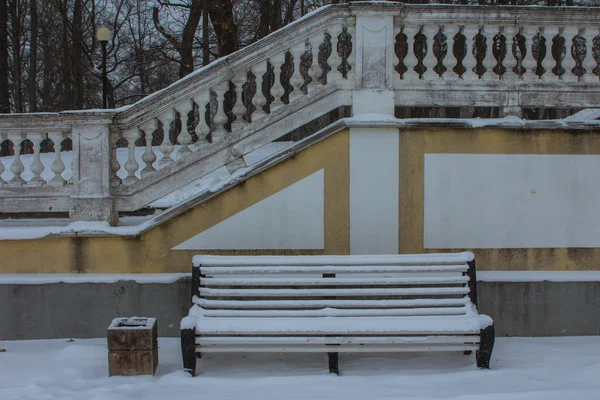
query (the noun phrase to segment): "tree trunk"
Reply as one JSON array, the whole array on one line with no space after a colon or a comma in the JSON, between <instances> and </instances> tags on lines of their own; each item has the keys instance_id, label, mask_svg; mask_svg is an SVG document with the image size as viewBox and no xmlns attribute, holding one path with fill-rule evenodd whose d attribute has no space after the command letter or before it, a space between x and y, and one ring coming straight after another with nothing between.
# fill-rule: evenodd
<instances>
[{"instance_id":1,"label":"tree trunk","mask_svg":"<svg viewBox=\"0 0 600 400\"><path fill-rule=\"evenodd\" d=\"M187 20L182 35L180 56L181 54L180 79L194 71L194 54L193 52L194 37L202 15L203 4L203 0L194 0L191 5L190 13Z\"/></svg>"},{"instance_id":2,"label":"tree trunk","mask_svg":"<svg viewBox=\"0 0 600 400\"><path fill-rule=\"evenodd\" d=\"M47 24L43 23L41 27L42 57L42 68L43 76L42 85L41 111L50 111L54 110L53 87L52 73L55 63L55 58L53 52L54 50L50 42L51 38L50 31Z\"/></svg>"},{"instance_id":3,"label":"tree trunk","mask_svg":"<svg viewBox=\"0 0 600 400\"><path fill-rule=\"evenodd\" d=\"M9 87L8 70L9 72L8 63L8 28L7 24L8 20L8 13L7 0L0 0L0 113L10 113Z\"/></svg>"},{"instance_id":4,"label":"tree trunk","mask_svg":"<svg viewBox=\"0 0 600 400\"><path fill-rule=\"evenodd\" d=\"M82 47L83 43L83 0L75 0L73 19L73 39L72 44L73 48L72 53L73 93L73 105L74 109L83 109L83 72L82 57L83 51Z\"/></svg>"},{"instance_id":5,"label":"tree trunk","mask_svg":"<svg viewBox=\"0 0 600 400\"><path fill-rule=\"evenodd\" d=\"M72 62L71 49L69 38L70 38L68 13L67 6L67 1L59 0L59 10L61 14L62 26L62 63L61 67L62 73L62 82L60 82L58 86L62 86L62 96L61 103L63 110L67 110L72 109L73 90L71 62Z\"/></svg>"},{"instance_id":6,"label":"tree trunk","mask_svg":"<svg viewBox=\"0 0 600 400\"><path fill-rule=\"evenodd\" d=\"M203 16L203 28L202 26L203 32L203 66L207 66L210 62L209 39L209 9L208 4L209 6L209 0L203 0L203 8L202 12Z\"/></svg>"},{"instance_id":7,"label":"tree trunk","mask_svg":"<svg viewBox=\"0 0 600 400\"><path fill-rule=\"evenodd\" d=\"M239 49L239 43L237 35L237 27L234 21L233 12L233 5L231 0L222 0L209 3L209 13L217 39L219 57L223 57L236 51Z\"/></svg>"},{"instance_id":8,"label":"tree trunk","mask_svg":"<svg viewBox=\"0 0 600 400\"><path fill-rule=\"evenodd\" d=\"M30 0L31 27L30 28L30 58L28 86L28 90L29 112L36 112L37 110L37 69L37 53L38 21L37 0Z\"/></svg>"},{"instance_id":9,"label":"tree trunk","mask_svg":"<svg viewBox=\"0 0 600 400\"><path fill-rule=\"evenodd\" d=\"M21 11L17 0L13 0L9 2L9 11L12 53L12 76L14 107L15 112L20 113L24 112L23 105L22 53L21 48L22 32L21 15Z\"/></svg>"}]
</instances>

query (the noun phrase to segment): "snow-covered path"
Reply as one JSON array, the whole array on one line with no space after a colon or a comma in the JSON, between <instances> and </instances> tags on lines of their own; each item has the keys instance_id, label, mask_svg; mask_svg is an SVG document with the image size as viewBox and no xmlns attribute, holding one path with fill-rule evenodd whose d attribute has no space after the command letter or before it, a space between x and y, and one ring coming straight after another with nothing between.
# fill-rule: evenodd
<instances>
[{"instance_id":1,"label":"snow-covered path","mask_svg":"<svg viewBox=\"0 0 600 400\"><path fill-rule=\"evenodd\" d=\"M194 398L210 400L239 399L315 400L438 399L485 400L600 400L600 336L558 338L498 338L490 370L477 370L472 356L453 353L424 354L360 355L341 354L340 359L341 376L328 375L326 355L316 354L279 355L251 354L208 355L198 362L199 375L194 378L180 371L179 339L160 339L159 366L155 377L108 377L106 339L27 341L0 341L0 347L7 351L0 353L0 400L84 399L89 400L173 399Z\"/></svg>"}]
</instances>

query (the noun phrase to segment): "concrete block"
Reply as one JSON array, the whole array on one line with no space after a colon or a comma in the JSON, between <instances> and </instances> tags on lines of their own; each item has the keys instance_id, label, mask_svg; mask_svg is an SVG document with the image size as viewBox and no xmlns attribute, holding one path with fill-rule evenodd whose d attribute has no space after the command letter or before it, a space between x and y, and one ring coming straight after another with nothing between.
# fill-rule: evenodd
<instances>
[{"instance_id":1,"label":"concrete block","mask_svg":"<svg viewBox=\"0 0 600 400\"><path fill-rule=\"evenodd\" d=\"M109 376L122 375L130 376L133 375L154 375L158 362L157 322L155 318L143 318L133 317L131 318L115 318L110 325L107 331L107 335L109 370Z\"/></svg>"}]
</instances>

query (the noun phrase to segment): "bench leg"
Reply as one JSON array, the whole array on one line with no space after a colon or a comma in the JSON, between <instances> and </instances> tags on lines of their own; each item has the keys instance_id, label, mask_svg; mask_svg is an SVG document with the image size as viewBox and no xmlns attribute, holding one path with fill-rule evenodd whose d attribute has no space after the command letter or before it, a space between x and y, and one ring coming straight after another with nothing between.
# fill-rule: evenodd
<instances>
[{"instance_id":1,"label":"bench leg","mask_svg":"<svg viewBox=\"0 0 600 400\"><path fill-rule=\"evenodd\" d=\"M476 358L478 368L484 368L489 369L491 357L495 340L495 333L494 326L493 325L481 330L480 337L480 347L476 354Z\"/></svg>"},{"instance_id":2,"label":"bench leg","mask_svg":"<svg viewBox=\"0 0 600 400\"><path fill-rule=\"evenodd\" d=\"M188 372L193 376L195 376L196 368L196 363L195 340L196 334L195 329L181 329L181 348L182 352L183 366L184 370Z\"/></svg>"},{"instance_id":3,"label":"bench leg","mask_svg":"<svg viewBox=\"0 0 600 400\"><path fill-rule=\"evenodd\" d=\"M329 369L330 373L334 373L337 375L339 375L338 357L338 353L336 352L328 352L327 355L328 355L329 363Z\"/></svg>"}]
</instances>

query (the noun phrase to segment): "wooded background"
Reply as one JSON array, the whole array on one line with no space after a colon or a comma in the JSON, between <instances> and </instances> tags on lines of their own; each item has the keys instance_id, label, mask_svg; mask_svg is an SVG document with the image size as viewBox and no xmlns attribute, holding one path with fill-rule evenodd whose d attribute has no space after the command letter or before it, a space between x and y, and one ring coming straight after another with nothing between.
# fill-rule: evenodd
<instances>
[{"instance_id":1,"label":"wooded background","mask_svg":"<svg viewBox=\"0 0 600 400\"><path fill-rule=\"evenodd\" d=\"M101 108L102 99L102 48L96 37L97 28L108 27L114 34L108 45L108 106L112 108L132 103L151 93L163 88L199 67L248 45L323 5L345 2L338 0L105 0L0 0L0 113L17 113ZM599 0L443 0L437 3L447 3L494 5L546 5L550 6L599 5ZM403 3L434 3L426 0L408 0Z\"/></svg>"}]
</instances>

